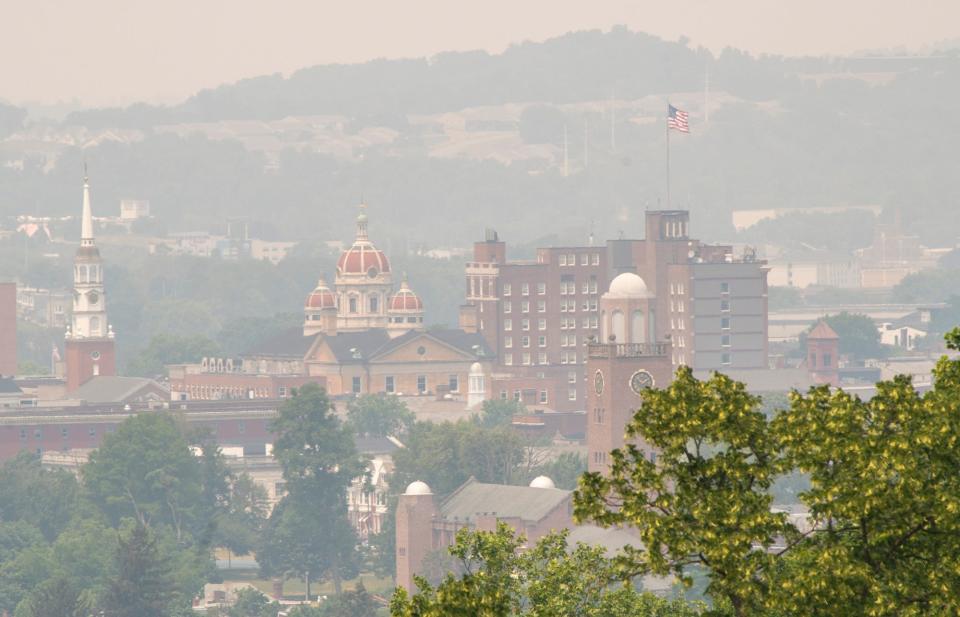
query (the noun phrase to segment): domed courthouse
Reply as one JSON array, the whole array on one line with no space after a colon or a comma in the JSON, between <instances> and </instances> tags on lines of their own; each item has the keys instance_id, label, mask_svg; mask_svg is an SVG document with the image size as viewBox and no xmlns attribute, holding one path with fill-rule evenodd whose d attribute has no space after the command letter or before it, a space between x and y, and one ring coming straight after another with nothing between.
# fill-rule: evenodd
<instances>
[{"instance_id":1,"label":"domed courthouse","mask_svg":"<svg viewBox=\"0 0 960 617\"><path fill-rule=\"evenodd\" d=\"M489 396L489 370L496 357L481 334L457 329L424 329L424 304L404 276L395 288L394 273L387 255L369 239L367 207L361 204L353 243L339 255L332 286L322 277L305 298L303 325L255 345L237 360L207 359L201 364L170 367L171 388L176 399L283 398L291 395L293 389L309 382L319 383L332 395L378 393L452 398L474 406Z\"/></svg>"}]
</instances>

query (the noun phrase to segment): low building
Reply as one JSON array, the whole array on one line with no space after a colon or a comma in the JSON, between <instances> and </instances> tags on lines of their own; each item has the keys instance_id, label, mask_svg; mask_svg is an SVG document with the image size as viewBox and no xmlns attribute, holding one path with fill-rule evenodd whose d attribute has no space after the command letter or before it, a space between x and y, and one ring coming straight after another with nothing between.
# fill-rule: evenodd
<instances>
[{"instance_id":1,"label":"low building","mask_svg":"<svg viewBox=\"0 0 960 617\"><path fill-rule=\"evenodd\" d=\"M114 376L95 376L85 382L69 394L70 398L90 404L124 404L168 401L170 397L169 391L154 380L146 378Z\"/></svg>"}]
</instances>

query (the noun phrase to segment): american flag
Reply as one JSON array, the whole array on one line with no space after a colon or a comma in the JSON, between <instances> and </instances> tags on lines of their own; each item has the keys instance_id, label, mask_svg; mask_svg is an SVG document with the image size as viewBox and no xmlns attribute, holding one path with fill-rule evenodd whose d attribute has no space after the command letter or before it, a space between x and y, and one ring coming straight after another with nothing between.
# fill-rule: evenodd
<instances>
[{"instance_id":1,"label":"american flag","mask_svg":"<svg viewBox=\"0 0 960 617\"><path fill-rule=\"evenodd\" d=\"M674 129L682 132L689 133L688 113L677 108L671 105L668 105L668 129Z\"/></svg>"}]
</instances>

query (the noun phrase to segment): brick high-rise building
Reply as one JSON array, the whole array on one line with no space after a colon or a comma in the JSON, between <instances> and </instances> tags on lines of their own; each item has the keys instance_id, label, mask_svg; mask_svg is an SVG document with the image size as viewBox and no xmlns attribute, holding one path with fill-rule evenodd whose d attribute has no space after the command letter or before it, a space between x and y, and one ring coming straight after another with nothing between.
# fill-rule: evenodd
<instances>
[{"instance_id":1,"label":"brick high-rise building","mask_svg":"<svg viewBox=\"0 0 960 617\"><path fill-rule=\"evenodd\" d=\"M73 304L71 328L66 332L65 351L67 391L72 392L92 377L115 375L115 357L114 334L107 318L102 259L94 239L92 214L88 179L84 177L81 228L81 241L74 260L74 281Z\"/></svg>"},{"instance_id":2,"label":"brick high-rise building","mask_svg":"<svg viewBox=\"0 0 960 617\"><path fill-rule=\"evenodd\" d=\"M684 364L697 370L752 369L767 369L767 299L766 264L748 253L736 259L731 246L706 244L689 237L689 213L683 210L647 211L645 239L641 240L614 240L607 243L612 276L626 271L639 274L656 296L656 314L663 317L657 321L656 338L661 341L668 333L672 341L672 361L675 367Z\"/></svg>"},{"instance_id":3,"label":"brick high-rise building","mask_svg":"<svg viewBox=\"0 0 960 617\"><path fill-rule=\"evenodd\" d=\"M584 409L582 374L586 343L599 335L599 295L607 288L608 278L606 246L555 247L538 249L536 260L507 262L505 243L490 231L485 240L474 244L474 258L466 267L466 304L461 311L461 327L481 333L497 357L500 368L522 378L547 379L568 384L559 400L538 400L557 410ZM506 393L514 399L519 391Z\"/></svg>"},{"instance_id":4,"label":"brick high-rise building","mask_svg":"<svg viewBox=\"0 0 960 617\"><path fill-rule=\"evenodd\" d=\"M17 318L16 283L4 282L0 284L0 377L16 375L17 365L17 348L16 325Z\"/></svg>"}]
</instances>

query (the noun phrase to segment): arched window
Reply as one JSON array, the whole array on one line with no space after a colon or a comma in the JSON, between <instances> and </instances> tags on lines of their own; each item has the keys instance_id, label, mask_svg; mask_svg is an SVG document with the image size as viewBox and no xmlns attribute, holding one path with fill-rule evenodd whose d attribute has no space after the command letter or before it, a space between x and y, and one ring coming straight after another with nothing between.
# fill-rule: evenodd
<instances>
[{"instance_id":1,"label":"arched window","mask_svg":"<svg viewBox=\"0 0 960 617\"><path fill-rule=\"evenodd\" d=\"M90 336L96 336L100 334L100 321L98 317L94 316L95 317L91 317L89 324L90 324Z\"/></svg>"},{"instance_id":2,"label":"arched window","mask_svg":"<svg viewBox=\"0 0 960 617\"><path fill-rule=\"evenodd\" d=\"M643 313L638 310L633 312L631 324L631 343L641 343L645 342L645 333Z\"/></svg>"},{"instance_id":3,"label":"arched window","mask_svg":"<svg viewBox=\"0 0 960 617\"><path fill-rule=\"evenodd\" d=\"M80 282L85 282L83 283L89 282L89 278L88 267L85 265L80 265Z\"/></svg>"},{"instance_id":4,"label":"arched window","mask_svg":"<svg viewBox=\"0 0 960 617\"><path fill-rule=\"evenodd\" d=\"M379 297L376 295L371 295L369 298L369 312L372 314L377 314L379 311Z\"/></svg>"},{"instance_id":5,"label":"arched window","mask_svg":"<svg viewBox=\"0 0 960 617\"><path fill-rule=\"evenodd\" d=\"M621 311L617 310L612 313L612 333L615 337L615 342L620 343L628 342L625 336L625 319L624 315Z\"/></svg>"},{"instance_id":6,"label":"arched window","mask_svg":"<svg viewBox=\"0 0 960 617\"><path fill-rule=\"evenodd\" d=\"M358 300L356 296L351 296L348 301L349 311L350 313L354 314L358 312Z\"/></svg>"}]
</instances>

